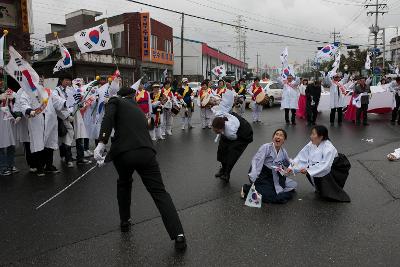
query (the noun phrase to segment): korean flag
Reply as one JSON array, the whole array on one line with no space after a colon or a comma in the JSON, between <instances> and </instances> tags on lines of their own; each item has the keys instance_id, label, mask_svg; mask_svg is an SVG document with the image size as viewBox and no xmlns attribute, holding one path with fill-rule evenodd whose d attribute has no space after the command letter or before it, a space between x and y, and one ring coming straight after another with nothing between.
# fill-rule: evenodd
<instances>
[{"instance_id":1,"label":"korean flag","mask_svg":"<svg viewBox=\"0 0 400 267\"><path fill-rule=\"evenodd\" d=\"M90 52L106 50L112 49L112 45L109 30L106 22L102 24L95 27L83 30L78 32L74 34L75 39L78 46L82 53L86 53Z\"/></svg>"}]
</instances>

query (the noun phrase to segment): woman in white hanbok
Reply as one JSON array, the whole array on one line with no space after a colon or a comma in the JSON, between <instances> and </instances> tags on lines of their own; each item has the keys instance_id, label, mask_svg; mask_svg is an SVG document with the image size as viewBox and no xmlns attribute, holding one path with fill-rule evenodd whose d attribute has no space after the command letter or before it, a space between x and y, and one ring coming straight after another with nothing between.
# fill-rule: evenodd
<instances>
[{"instance_id":1,"label":"woman in white hanbok","mask_svg":"<svg viewBox=\"0 0 400 267\"><path fill-rule=\"evenodd\" d=\"M335 201L344 202L350 202L350 198L343 189L349 173L351 166L345 155L339 154L329 139L328 131L325 126L316 126L312 128L310 137L311 141L302 149L293 161L291 168L287 169L288 173L294 172L295 173L299 172L306 175L310 183L314 186L317 193L323 198Z\"/></svg>"}]
</instances>

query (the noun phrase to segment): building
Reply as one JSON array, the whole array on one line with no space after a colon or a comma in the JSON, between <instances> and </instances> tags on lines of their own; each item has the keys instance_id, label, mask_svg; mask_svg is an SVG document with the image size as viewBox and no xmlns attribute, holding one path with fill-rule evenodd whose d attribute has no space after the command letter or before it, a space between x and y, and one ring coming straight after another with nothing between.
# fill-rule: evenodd
<instances>
[{"instance_id":1,"label":"building","mask_svg":"<svg viewBox=\"0 0 400 267\"><path fill-rule=\"evenodd\" d=\"M46 35L46 42L53 46L45 52L41 58L37 58L34 66L37 71L43 73L52 73L52 69L60 57L60 54L57 48L57 40L53 33L57 31L59 39L70 51L73 61L73 66L69 71L76 77L91 79L97 75L109 75L114 72L117 67L120 71L123 82L126 86L143 76L145 80L160 80L166 68L170 74L173 69L172 32L172 28L160 22L150 18L149 13L127 13L107 18L107 22L109 29L113 46L113 50L108 50L84 54L80 52L73 36L78 31L96 26L100 24L104 23L105 19L96 19L103 14L95 11L81 9L72 13L66 14L66 24L51 24L51 31L53 32Z\"/></svg>"},{"instance_id":2,"label":"building","mask_svg":"<svg viewBox=\"0 0 400 267\"><path fill-rule=\"evenodd\" d=\"M30 44L30 35L33 31L33 26L31 12L31 0L0 0L0 30L2 35L4 29L10 31L6 38L7 45L11 45L19 51L21 55L28 59L32 52Z\"/></svg>"},{"instance_id":3,"label":"building","mask_svg":"<svg viewBox=\"0 0 400 267\"><path fill-rule=\"evenodd\" d=\"M400 62L400 36L399 36L392 38L390 42L390 59L392 63L392 65L397 66L399 66Z\"/></svg>"},{"instance_id":4,"label":"building","mask_svg":"<svg viewBox=\"0 0 400 267\"><path fill-rule=\"evenodd\" d=\"M217 49L210 47L206 43L188 39L184 39L183 44L183 61L184 63L183 76L192 81L201 81L206 78L213 79L217 78L210 72L213 68L219 65L225 65L228 73L237 78L242 77L246 67L245 63L228 55ZM180 37L174 37L174 52L175 57L174 68L174 76L181 76L181 41Z\"/></svg>"}]
</instances>

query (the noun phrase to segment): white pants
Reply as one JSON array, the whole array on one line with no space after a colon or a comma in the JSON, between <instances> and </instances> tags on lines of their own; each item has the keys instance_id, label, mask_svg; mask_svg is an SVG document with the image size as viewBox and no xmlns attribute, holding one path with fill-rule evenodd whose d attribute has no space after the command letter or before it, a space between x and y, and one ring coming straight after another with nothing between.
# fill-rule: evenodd
<instances>
[{"instance_id":1,"label":"white pants","mask_svg":"<svg viewBox=\"0 0 400 267\"><path fill-rule=\"evenodd\" d=\"M164 109L162 114L161 125L161 129L162 135L165 135L167 131L167 133L171 133L172 131L172 126L173 120L172 113L170 109Z\"/></svg>"},{"instance_id":2,"label":"white pants","mask_svg":"<svg viewBox=\"0 0 400 267\"><path fill-rule=\"evenodd\" d=\"M150 135L153 140L156 139L162 139L162 136L161 127L155 127L154 129L149 131Z\"/></svg>"},{"instance_id":3,"label":"white pants","mask_svg":"<svg viewBox=\"0 0 400 267\"><path fill-rule=\"evenodd\" d=\"M253 122L255 122L260 121L260 117L263 109L263 106L258 104L254 102L253 105L253 113L252 111Z\"/></svg>"},{"instance_id":4,"label":"white pants","mask_svg":"<svg viewBox=\"0 0 400 267\"><path fill-rule=\"evenodd\" d=\"M182 127L191 127L191 123L192 113L191 108L188 108L187 110L184 108L182 108L181 111L181 117Z\"/></svg>"},{"instance_id":5,"label":"white pants","mask_svg":"<svg viewBox=\"0 0 400 267\"><path fill-rule=\"evenodd\" d=\"M202 128L209 127L211 127L211 122L212 114L213 114L211 109L209 108L201 108L200 111L201 124Z\"/></svg>"},{"instance_id":6,"label":"white pants","mask_svg":"<svg viewBox=\"0 0 400 267\"><path fill-rule=\"evenodd\" d=\"M241 116L243 116L244 115L246 106L244 102L243 105L242 103L239 107L235 106L234 109L234 111L240 115Z\"/></svg>"}]
</instances>

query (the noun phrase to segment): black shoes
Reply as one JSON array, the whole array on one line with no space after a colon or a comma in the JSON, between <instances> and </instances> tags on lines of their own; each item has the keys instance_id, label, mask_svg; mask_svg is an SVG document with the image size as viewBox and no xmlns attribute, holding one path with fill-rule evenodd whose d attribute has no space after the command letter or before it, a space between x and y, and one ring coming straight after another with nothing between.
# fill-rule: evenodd
<instances>
[{"instance_id":1,"label":"black shoes","mask_svg":"<svg viewBox=\"0 0 400 267\"><path fill-rule=\"evenodd\" d=\"M44 169L45 173L49 173L54 174L61 172L54 166L51 166L47 167Z\"/></svg>"},{"instance_id":2,"label":"black shoes","mask_svg":"<svg viewBox=\"0 0 400 267\"><path fill-rule=\"evenodd\" d=\"M129 232L130 230L131 225L132 225L130 220L126 221L122 221L120 224L121 233L122 232Z\"/></svg>"},{"instance_id":3,"label":"black shoes","mask_svg":"<svg viewBox=\"0 0 400 267\"><path fill-rule=\"evenodd\" d=\"M219 178L227 183L228 183L230 179L230 175L228 174L224 174L219 177Z\"/></svg>"},{"instance_id":4,"label":"black shoes","mask_svg":"<svg viewBox=\"0 0 400 267\"><path fill-rule=\"evenodd\" d=\"M223 174L224 176L224 169L221 167L218 172L218 173L215 174L215 177L218 178L220 178Z\"/></svg>"},{"instance_id":5,"label":"black shoes","mask_svg":"<svg viewBox=\"0 0 400 267\"><path fill-rule=\"evenodd\" d=\"M186 249L187 247L186 239L184 235L178 235L176 239L175 240L175 248L176 250L180 250L181 251Z\"/></svg>"},{"instance_id":6,"label":"black shoes","mask_svg":"<svg viewBox=\"0 0 400 267\"><path fill-rule=\"evenodd\" d=\"M80 159L82 160L78 160L77 163L79 165L87 165L92 163L92 161L85 159Z\"/></svg>"}]
</instances>

